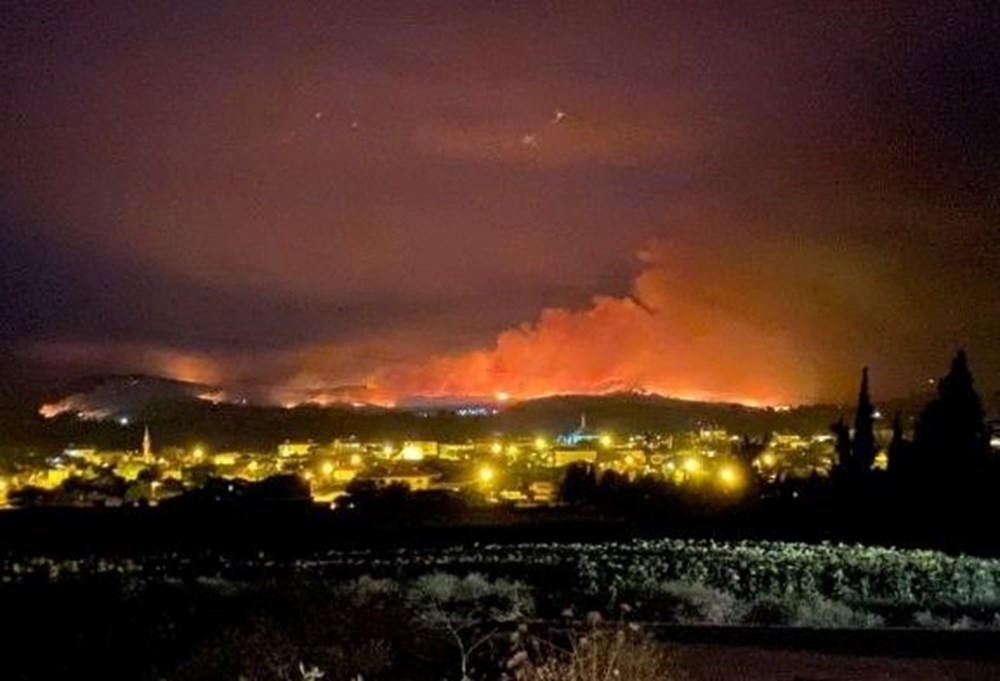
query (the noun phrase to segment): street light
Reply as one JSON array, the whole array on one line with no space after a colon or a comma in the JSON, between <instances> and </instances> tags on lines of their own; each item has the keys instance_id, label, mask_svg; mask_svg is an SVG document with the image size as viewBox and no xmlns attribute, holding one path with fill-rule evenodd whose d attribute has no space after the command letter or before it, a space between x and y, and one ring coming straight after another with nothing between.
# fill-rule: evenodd
<instances>
[{"instance_id":1,"label":"street light","mask_svg":"<svg viewBox=\"0 0 1000 681\"><path fill-rule=\"evenodd\" d=\"M478 472L479 481L485 485L489 485L494 480L495 476L495 472L493 468L489 466L482 466Z\"/></svg>"},{"instance_id":2,"label":"street light","mask_svg":"<svg viewBox=\"0 0 1000 681\"><path fill-rule=\"evenodd\" d=\"M729 489L735 489L741 484L741 477L739 471L734 467L730 465L725 465L720 468L718 475L719 479L723 486Z\"/></svg>"}]
</instances>

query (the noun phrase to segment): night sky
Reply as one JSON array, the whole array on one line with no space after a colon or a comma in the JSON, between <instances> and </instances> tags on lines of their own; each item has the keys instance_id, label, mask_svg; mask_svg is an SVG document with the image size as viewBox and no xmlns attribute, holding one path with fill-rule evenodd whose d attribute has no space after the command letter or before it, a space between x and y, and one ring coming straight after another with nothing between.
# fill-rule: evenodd
<instances>
[{"instance_id":1,"label":"night sky","mask_svg":"<svg viewBox=\"0 0 1000 681\"><path fill-rule=\"evenodd\" d=\"M392 401L415 395L536 395L643 388L677 396L778 403L846 398L855 391L861 365L870 364L875 396L911 395L943 372L954 349L965 346L982 391L1000 388L1000 22L987 2L728 2L566 3L274 2L30 2L5 2L0 10L0 367L11 380L66 379L99 372L147 372L222 385L230 393L290 402L313 398Z\"/></svg>"}]
</instances>

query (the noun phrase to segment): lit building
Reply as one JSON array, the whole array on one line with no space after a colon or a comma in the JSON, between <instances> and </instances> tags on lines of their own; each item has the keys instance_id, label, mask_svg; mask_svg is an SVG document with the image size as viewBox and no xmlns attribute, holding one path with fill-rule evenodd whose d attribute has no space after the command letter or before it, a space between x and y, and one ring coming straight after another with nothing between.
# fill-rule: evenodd
<instances>
[{"instance_id":1,"label":"lit building","mask_svg":"<svg viewBox=\"0 0 1000 681\"><path fill-rule=\"evenodd\" d=\"M396 469L394 470L360 476L356 479L369 481L377 487L387 487L393 485L402 485L413 491L422 491L430 489L437 475L414 469Z\"/></svg>"},{"instance_id":2,"label":"lit building","mask_svg":"<svg viewBox=\"0 0 1000 681\"><path fill-rule=\"evenodd\" d=\"M286 441L278 445L278 455L283 458L308 455L316 447L315 443L311 441L301 442L296 442Z\"/></svg>"},{"instance_id":3,"label":"lit building","mask_svg":"<svg viewBox=\"0 0 1000 681\"><path fill-rule=\"evenodd\" d=\"M556 487L552 482L542 481L536 481L529 484L528 495L534 503L550 503L555 500L556 492Z\"/></svg>"},{"instance_id":4,"label":"lit building","mask_svg":"<svg viewBox=\"0 0 1000 681\"><path fill-rule=\"evenodd\" d=\"M587 444L597 444L601 439L601 435L587 426L586 414L581 414L580 424L578 428L572 431L559 435L557 440L561 445L574 447Z\"/></svg>"},{"instance_id":5,"label":"lit building","mask_svg":"<svg viewBox=\"0 0 1000 681\"><path fill-rule=\"evenodd\" d=\"M563 449L562 448L552 450L552 459L554 467L560 467L567 466L573 463L587 463L594 464L597 460L597 450L591 449Z\"/></svg>"},{"instance_id":6,"label":"lit building","mask_svg":"<svg viewBox=\"0 0 1000 681\"><path fill-rule=\"evenodd\" d=\"M435 441L406 441L400 451L400 458L407 461L420 461L426 458L436 458L439 453L439 444Z\"/></svg>"}]
</instances>

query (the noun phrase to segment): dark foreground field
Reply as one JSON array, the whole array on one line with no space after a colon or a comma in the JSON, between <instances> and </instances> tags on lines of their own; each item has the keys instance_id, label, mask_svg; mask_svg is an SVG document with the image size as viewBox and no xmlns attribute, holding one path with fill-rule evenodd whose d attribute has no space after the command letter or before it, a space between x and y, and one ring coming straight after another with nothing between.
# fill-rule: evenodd
<instances>
[{"instance_id":1,"label":"dark foreground field","mask_svg":"<svg viewBox=\"0 0 1000 681\"><path fill-rule=\"evenodd\" d=\"M475 681L501 679L511 655L511 636L520 631L568 649L567 635L596 639L600 630L611 638L624 628L620 619L594 624L582 615L569 619L492 620L509 592L480 585L481 593L463 592L461 582L448 594L441 586L447 582L434 578L420 594L381 582L342 584L298 578L269 579L253 583L208 579L180 582L167 577L161 580L116 580L101 578L3 586L4 615L0 629L4 640L4 679L91 678L145 680L171 679L184 680L235 679L279 681L304 678L299 667L323 670L324 678L411 681L459 680L460 651L442 624L450 621L465 643L490 639L471 659L469 677ZM628 633L648 642L667 659L665 677L627 676L621 681L722 681L949 680L1000 679L1000 634L982 630L844 629L643 623ZM590 681L590 677L548 677L546 681Z\"/></svg>"},{"instance_id":2,"label":"dark foreground field","mask_svg":"<svg viewBox=\"0 0 1000 681\"><path fill-rule=\"evenodd\" d=\"M679 668L686 672L690 681L855 681L859 680L896 681L986 681L1000 678L1000 661L910 658L864 655L819 653L805 650L760 648L748 646L724 646L708 644L681 644L671 648Z\"/></svg>"},{"instance_id":3,"label":"dark foreground field","mask_svg":"<svg viewBox=\"0 0 1000 681\"><path fill-rule=\"evenodd\" d=\"M602 678L571 673L573 664L590 654L635 661L636 669L624 669L620 681L750 679L829 681L836 679L1000 679L1000 561L919 549L713 537L697 532L671 537L614 519L563 513L507 514L497 511L463 522L361 522L308 508L267 509L231 509L225 513L48 509L0 514L0 641L4 642L3 679L102 678L142 681L232 679L262 681L316 678L349 680L436 681L466 677L471 680L580 681Z\"/></svg>"}]
</instances>

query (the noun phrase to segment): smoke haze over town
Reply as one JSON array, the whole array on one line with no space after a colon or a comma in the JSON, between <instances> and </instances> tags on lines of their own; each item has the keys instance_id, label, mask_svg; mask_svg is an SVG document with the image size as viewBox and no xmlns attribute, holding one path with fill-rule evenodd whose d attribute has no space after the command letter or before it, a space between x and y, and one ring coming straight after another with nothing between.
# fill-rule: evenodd
<instances>
[{"instance_id":1,"label":"smoke haze over town","mask_svg":"<svg viewBox=\"0 0 1000 681\"><path fill-rule=\"evenodd\" d=\"M924 389L957 346L967 348L984 390L997 389L1000 256L997 193L1000 52L996 16L977 3L642 3L608 7L388 5L384 3L251 3L134 4L18 3L4 11L0 155L0 346L3 368L23 380L52 380L105 372L145 372L196 382L278 403L345 400L391 404L415 397L527 397L640 389L674 396L768 404L840 400L853 394L860 364L869 364L878 395L908 395Z\"/></svg>"}]
</instances>

